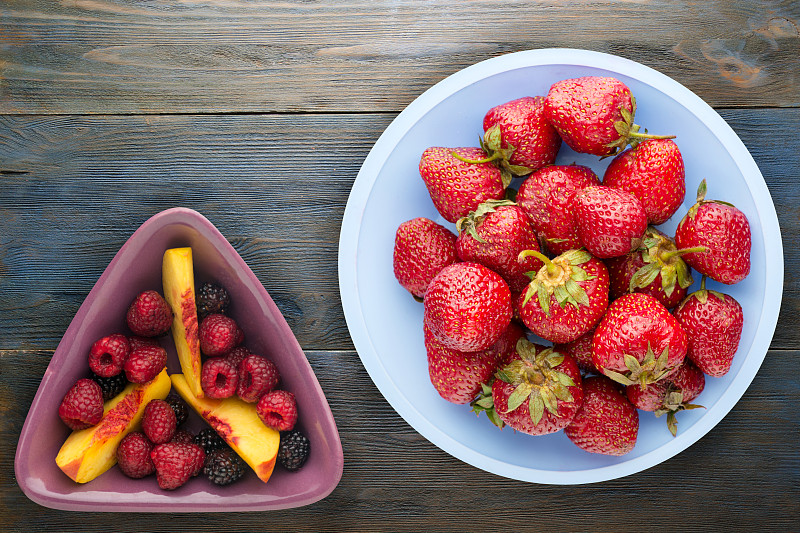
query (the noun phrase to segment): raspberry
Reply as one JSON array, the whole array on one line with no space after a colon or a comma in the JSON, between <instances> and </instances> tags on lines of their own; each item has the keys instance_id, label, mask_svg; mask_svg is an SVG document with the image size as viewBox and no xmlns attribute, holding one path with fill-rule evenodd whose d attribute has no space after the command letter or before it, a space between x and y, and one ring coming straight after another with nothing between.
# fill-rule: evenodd
<instances>
[{"instance_id":1,"label":"raspberry","mask_svg":"<svg viewBox=\"0 0 800 533\"><path fill-rule=\"evenodd\" d=\"M59 416L66 425L74 430L84 429L99 423L103 415L103 399L101 387L94 381L87 378L78 380L65 395L59 407Z\"/></svg>"},{"instance_id":2,"label":"raspberry","mask_svg":"<svg viewBox=\"0 0 800 533\"><path fill-rule=\"evenodd\" d=\"M95 341L90 350L88 360L89 366L92 371L99 376L104 377L110 377L120 373L123 369L123 366L131 351L127 336L120 334L113 334Z\"/></svg>"},{"instance_id":3,"label":"raspberry","mask_svg":"<svg viewBox=\"0 0 800 533\"><path fill-rule=\"evenodd\" d=\"M115 397L124 389L128 382L124 372L122 372L110 377L101 377L94 373L91 374L90 378L100 386L102 392L103 400L106 401Z\"/></svg>"},{"instance_id":4,"label":"raspberry","mask_svg":"<svg viewBox=\"0 0 800 533\"><path fill-rule=\"evenodd\" d=\"M176 430L176 418L175 413L169 404L165 400L154 399L149 402L145 408L142 420L142 429L145 435L155 444L162 444L171 440Z\"/></svg>"},{"instance_id":5,"label":"raspberry","mask_svg":"<svg viewBox=\"0 0 800 533\"><path fill-rule=\"evenodd\" d=\"M154 337L165 334L171 327L173 320L173 313L169 305L157 291L148 290L139 294L131 304L127 312L126 317L129 328L136 335L147 337Z\"/></svg>"},{"instance_id":6,"label":"raspberry","mask_svg":"<svg viewBox=\"0 0 800 533\"><path fill-rule=\"evenodd\" d=\"M256 405L257 414L264 424L273 429L280 431L288 431L293 429L298 417L297 407L294 395L290 392L282 390L272 390L261 397Z\"/></svg>"},{"instance_id":7,"label":"raspberry","mask_svg":"<svg viewBox=\"0 0 800 533\"><path fill-rule=\"evenodd\" d=\"M192 477L196 475L202 470L205 459L205 452L201 447L195 444L185 443L169 442L162 444L156 445L151 452L151 458L155 466L158 485L165 490L173 490L183 485Z\"/></svg>"},{"instance_id":8,"label":"raspberry","mask_svg":"<svg viewBox=\"0 0 800 533\"><path fill-rule=\"evenodd\" d=\"M206 356L213 357L223 355L239 344L243 341L243 333L234 320L222 314L211 314L202 320L199 327L199 337L201 350Z\"/></svg>"},{"instance_id":9,"label":"raspberry","mask_svg":"<svg viewBox=\"0 0 800 533\"><path fill-rule=\"evenodd\" d=\"M137 336L133 336L129 336L128 339L131 351L133 351L143 346L161 346L157 338Z\"/></svg>"},{"instance_id":10,"label":"raspberry","mask_svg":"<svg viewBox=\"0 0 800 533\"><path fill-rule=\"evenodd\" d=\"M189 415L189 410L187 405L181 397L173 392L171 392L166 398L165 400L172 408L175 413L177 426L180 426L185 423Z\"/></svg>"},{"instance_id":11,"label":"raspberry","mask_svg":"<svg viewBox=\"0 0 800 533\"><path fill-rule=\"evenodd\" d=\"M219 449L227 448L229 447L226 441L212 428L205 428L198 433L194 438L193 443L202 447L207 454Z\"/></svg>"},{"instance_id":12,"label":"raspberry","mask_svg":"<svg viewBox=\"0 0 800 533\"><path fill-rule=\"evenodd\" d=\"M199 290L197 297L197 306L198 314L201 320L211 314L225 314L230 304L230 296L226 289L218 284L210 282L204 282Z\"/></svg>"},{"instance_id":13,"label":"raspberry","mask_svg":"<svg viewBox=\"0 0 800 533\"><path fill-rule=\"evenodd\" d=\"M280 376L277 368L273 362L261 356L255 354L251 354L242 361L238 367L239 381L236 392L239 397L246 402L251 403L255 403L264 394L270 391L276 387L279 381Z\"/></svg>"},{"instance_id":14,"label":"raspberry","mask_svg":"<svg viewBox=\"0 0 800 533\"><path fill-rule=\"evenodd\" d=\"M144 383L154 378L165 368L167 360L167 353L161 346L144 346L134 351L129 355L127 360L124 365L124 369L127 379L133 383Z\"/></svg>"},{"instance_id":15,"label":"raspberry","mask_svg":"<svg viewBox=\"0 0 800 533\"><path fill-rule=\"evenodd\" d=\"M236 393L238 381L238 374L234 366L227 359L220 357L208 359L203 365L201 372L201 387L207 397L216 399L227 398L232 396Z\"/></svg>"},{"instance_id":16,"label":"raspberry","mask_svg":"<svg viewBox=\"0 0 800 533\"><path fill-rule=\"evenodd\" d=\"M232 363L234 367L238 369L240 362L252 353L244 346L240 345L235 347L223 356Z\"/></svg>"},{"instance_id":17,"label":"raspberry","mask_svg":"<svg viewBox=\"0 0 800 533\"><path fill-rule=\"evenodd\" d=\"M244 461L230 448L216 449L207 455L206 461L203 472L213 484L222 486L231 484L241 478L244 474L246 469Z\"/></svg>"},{"instance_id":18,"label":"raspberry","mask_svg":"<svg viewBox=\"0 0 800 533\"><path fill-rule=\"evenodd\" d=\"M175 432L170 442L189 443L193 443L194 437L190 432L184 429L180 429Z\"/></svg>"},{"instance_id":19,"label":"raspberry","mask_svg":"<svg viewBox=\"0 0 800 533\"><path fill-rule=\"evenodd\" d=\"M279 464L288 470L293 471L299 470L305 464L310 452L310 443L307 437L297 430L280 433L280 443L277 458Z\"/></svg>"},{"instance_id":20,"label":"raspberry","mask_svg":"<svg viewBox=\"0 0 800 533\"><path fill-rule=\"evenodd\" d=\"M138 479L149 475L156 471L150 455L154 445L142 432L131 432L122 439L116 451L117 464L124 474L131 478Z\"/></svg>"}]
</instances>

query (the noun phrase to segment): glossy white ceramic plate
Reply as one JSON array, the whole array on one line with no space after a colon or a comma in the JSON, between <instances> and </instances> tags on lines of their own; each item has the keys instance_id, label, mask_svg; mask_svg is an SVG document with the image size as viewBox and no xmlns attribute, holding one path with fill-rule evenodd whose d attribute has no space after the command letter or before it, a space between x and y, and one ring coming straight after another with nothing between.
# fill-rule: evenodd
<instances>
[{"instance_id":1,"label":"glossy white ceramic plate","mask_svg":"<svg viewBox=\"0 0 800 533\"><path fill-rule=\"evenodd\" d=\"M654 70L627 59L596 52L568 49L542 49L509 54L475 64L441 81L412 102L387 128L368 155L352 188L341 227L339 270L341 296L349 330L361 360L378 388L397 412L424 437L453 456L486 471L517 480L553 484L575 484L596 482L625 476L653 466L677 454L705 435L734 407L758 371L774 334L782 293L783 269L782 244L775 208L760 171L738 136L712 108L681 84ZM560 433L535 438L506 428L502 432L467 407L451 404L440 398L429 381L422 331L422 307L398 284L393 275L392 256L395 231L401 222L422 215L452 228L436 211L418 172L419 155L429 146L475 146L482 131L482 118L490 107L523 96L546 95L552 82L585 75L614 76L628 84L637 100L636 123L654 133L675 134L686 165L687 197L679 212L661 228L671 233L693 202L698 184L706 178L709 198L731 201L747 215L752 229L752 271L745 281L727 288L710 283L734 296L744 308L745 322L740 347L730 372L722 378L710 378L697 402L707 408L678 413L679 428L677 438L668 433L664 419L641 412L639 438L633 451L619 458L583 452ZM557 164L580 163L591 167L601 176L610 160L577 154L565 146L560 151Z\"/></svg>"}]
</instances>

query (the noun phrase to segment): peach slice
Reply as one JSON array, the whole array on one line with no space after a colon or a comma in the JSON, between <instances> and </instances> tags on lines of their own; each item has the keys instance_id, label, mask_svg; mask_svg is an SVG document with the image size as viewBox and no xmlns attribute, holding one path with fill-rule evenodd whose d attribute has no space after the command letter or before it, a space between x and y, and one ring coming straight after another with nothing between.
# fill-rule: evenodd
<instances>
[{"instance_id":1,"label":"peach slice","mask_svg":"<svg viewBox=\"0 0 800 533\"><path fill-rule=\"evenodd\" d=\"M174 388L184 399L239 455L255 472L259 479L266 483L270 477L275 464L280 441L280 433L264 425L257 414L255 404L246 403L237 397L222 399L198 398L192 394L184 375L174 373L171 377Z\"/></svg>"},{"instance_id":2,"label":"peach slice","mask_svg":"<svg viewBox=\"0 0 800 533\"><path fill-rule=\"evenodd\" d=\"M162 264L162 280L165 298L173 310L174 319L171 330L182 372L194 397L202 398L204 394L201 385L201 371L202 365L198 332L199 327L195 297L195 291L192 250L189 246L181 248L172 248L165 251Z\"/></svg>"},{"instance_id":3,"label":"peach slice","mask_svg":"<svg viewBox=\"0 0 800 533\"><path fill-rule=\"evenodd\" d=\"M116 464L116 450L119 443L128 433L138 427L148 402L153 399L164 399L170 391L171 383L165 368L154 379L142 384L129 383L117 396L105 402L103 417L99 423L89 428L72 432L65 441L56 457L56 463L65 474L78 483L85 483L94 479Z\"/></svg>"}]
</instances>

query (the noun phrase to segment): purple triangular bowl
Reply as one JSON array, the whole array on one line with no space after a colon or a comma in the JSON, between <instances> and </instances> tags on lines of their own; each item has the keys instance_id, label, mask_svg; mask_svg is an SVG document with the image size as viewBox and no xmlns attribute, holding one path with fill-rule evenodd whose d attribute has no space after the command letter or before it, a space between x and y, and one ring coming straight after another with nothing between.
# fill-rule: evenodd
<instances>
[{"instance_id":1,"label":"purple triangular bowl","mask_svg":"<svg viewBox=\"0 0 800 533\"><path fill-rule=\"evenodd\" d=\"M289 326L262 284L231 245L212 223L196 211L185 208L172 208L156 214L141 225L121 248L92 289L71 322L56 350L37 390L19 439L15 460L16 481L28 498L43 506L62 510L128 512L227 512L277 510L304 506L326 498L339 483L343 470L343 454L336 424L324 394L306 357ZM281 374L281 387L296 394L300 416L297 428L309 437L311 448L309 459L298 472L290 472L277 465L268 483L263 483L250 471L239 482L223 487L214 485L201 475L174 491L160 490L154 476L137 480L126 478L116 466L87 484L75 483L59 470L54 459L69 432L58 416L58 407L64 395L76 380L89 374L87 355L93 341L115 332L129 334L125 321L125 311L136 295L147 288L162 292L161 264L164 251L170 247L192 246L196 284L213 280L226 287L231 295L232 303L229 312L245 332L245 345L252 351L274 360ZM165 336L159 340L169 354L168 372L181 372L171 337ZM196 433L204 423L194 413L187 424Z\"/></svg>"}]
</instances>

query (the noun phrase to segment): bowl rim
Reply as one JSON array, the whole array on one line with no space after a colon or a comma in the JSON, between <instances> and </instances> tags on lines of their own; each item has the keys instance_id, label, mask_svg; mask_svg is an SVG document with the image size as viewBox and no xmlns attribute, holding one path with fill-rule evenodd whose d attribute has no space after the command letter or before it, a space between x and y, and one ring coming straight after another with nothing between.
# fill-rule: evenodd
<instances>
[{"instance_id":1,"label":"bowl rim","mask_svg":"<svg viewBox=\"0 0 800 533\"><path fill-rule=\"evenodd\" d=\"M568 48L545 48L510 53L485 60L467 67L445 78L428 89L406 107L382 133L365 159L353 184L341 225L338 262L341 299L351 337L361 360L373 381L390 404L416 431L442 450L477 468L516 480L545 484L579 484L600 482L625 476L650 468L681 452L711 430L735 405L748 387L766 355L776 326L780 306L784 273L782 244L777 216L769 191L758 167L742 141L718 113L699 97L675 80L651 68L631 60L601 52ZM517 69L552 65L600 68L628 76L672 96L704 123L728 150L736 166L741 169L757 210L772 259L766 263L767 292L763 300L776 303L763 309L747 359L749 372L739 371L715 404L699 420L668 443L622 463L572 471L554 471L513 465L478 452L456 440L429 421L395 386L370 338L360 304L357 257L361 224L369 196L380 172L398 142L427 112L459 90L489 77Z\"/></svg>"}]
</instances>

